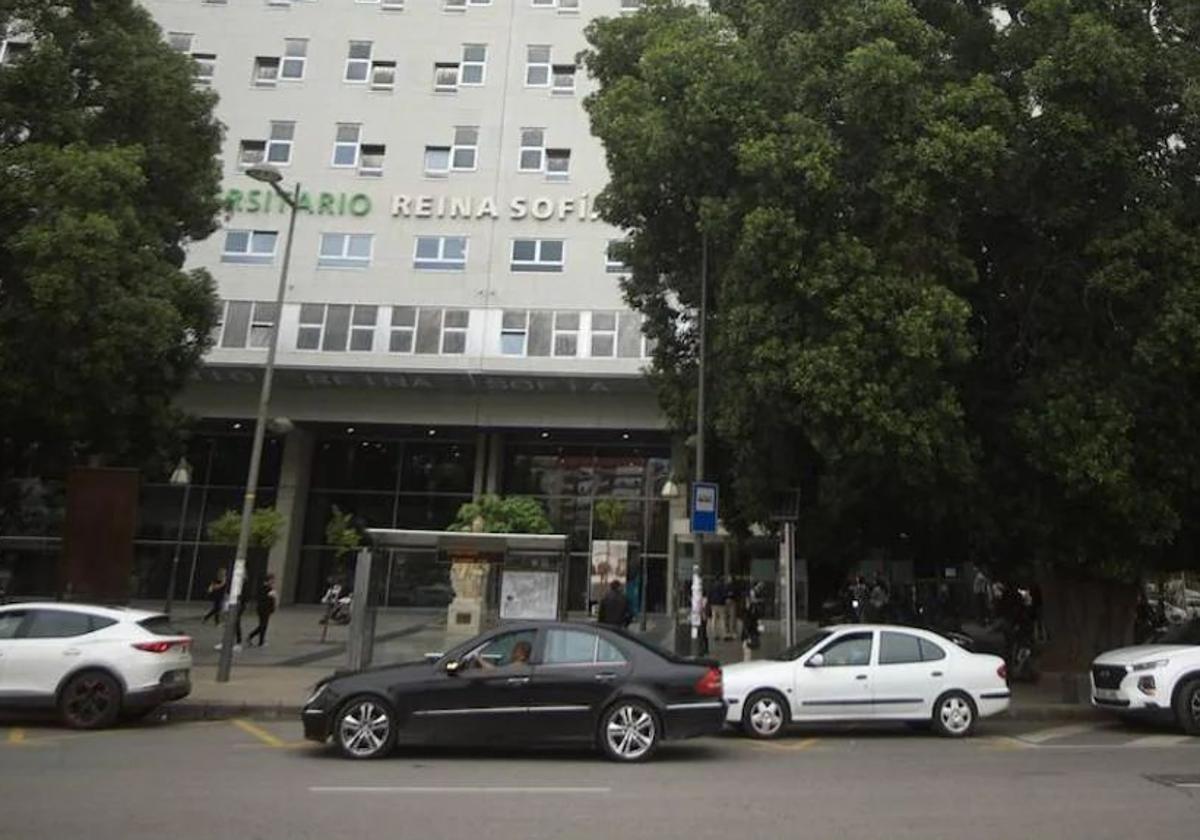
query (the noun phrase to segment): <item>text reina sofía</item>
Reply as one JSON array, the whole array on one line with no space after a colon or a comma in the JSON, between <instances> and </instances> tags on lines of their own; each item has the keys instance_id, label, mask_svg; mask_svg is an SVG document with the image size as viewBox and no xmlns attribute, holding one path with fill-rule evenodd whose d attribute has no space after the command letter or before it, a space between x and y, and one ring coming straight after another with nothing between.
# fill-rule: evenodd
<instances>
[{"instance_id":1,"label":"text reina sof\u00eda","mask_svg":"<svg viewBox=\"0 0 1200 840\"><path fill-rule=\"evenodd\" d=\"M426 218L499 219L500 215L496 200L490 196L478 200L470 197L454 196L407 195L397 194L392 199L392 216L407 218ZM541 220L576 218L581 221L599 220L599 215L591 205L590 196L585 193L576 198L514 197L508 202L508 218L519 220L529 218Z\"/></svg>"}]
</instances>

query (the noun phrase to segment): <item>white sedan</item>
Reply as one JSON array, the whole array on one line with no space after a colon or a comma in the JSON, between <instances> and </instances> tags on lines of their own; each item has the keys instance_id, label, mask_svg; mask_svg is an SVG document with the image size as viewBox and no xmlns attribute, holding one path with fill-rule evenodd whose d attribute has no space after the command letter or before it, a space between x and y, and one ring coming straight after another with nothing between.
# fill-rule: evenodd
<instances>
[{"instance_id":1,"label":"white sedan","mask_svg":"<svg viewBox=\"0 0 1200 840\"><path fill-rule=\"evenodd\" d=\"M1004 661L997 656L971 653L935 632L900 626L855 624L826 627L772 659L727 665L723 669L724 695L727 705L727 723L738 725L752 738L777 738L791 722L902 721L929 723L941 734L952 738L970 735L979 719L1006 711L1010 698Z\"/></svg>"},{"instance_id":2,"label":"white sedan","mask_svg":"<svg viewBox=\"0 0 1200 840\"><path fill-rule=\"evenodd\" d=\"M57 709L65 724L78 728L99 728L113 724L121 713L128 717L148 713L166 701L184 698L190 691L191 639L173 629L167 616L147 611L53 602L0 605L0 707L8 709L37 708Z\"/></svg>"}]
</instances>

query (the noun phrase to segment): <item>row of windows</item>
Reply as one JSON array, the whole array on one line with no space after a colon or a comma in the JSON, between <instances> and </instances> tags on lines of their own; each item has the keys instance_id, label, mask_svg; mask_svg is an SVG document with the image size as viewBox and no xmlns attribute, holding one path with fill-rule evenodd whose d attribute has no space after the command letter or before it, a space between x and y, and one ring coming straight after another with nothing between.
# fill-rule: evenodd
<instances>
[{"instance_id":1,"label":"row of windows","mask_svg":"<svg viewBox=\"0 0 1200 840\"><path fill-rule=\"evenodd\" d=\"M386 144L365 141L362 123L338 123L335 127L330 163L334 168L355 170L364 177L380 177L383 173L387 150ZM475 126L460 126L454 128L448 142L425 145L423 155L423 172L426 177L443 178L454 172L476 171L479 155L479 128ZM571 149L548 147L545 127L520 128L520 143L516 171L523 173L544 174L548 181L566 181L570 176ZM292 163L296 131L296 121L271 121L265 138L241 139L238 150L238 166L246 168L266 163L281 167Z\"/></svg>"},{"instance_id":2,"label":"row of windows","mask_svg":"<svg viewBox=\"0 0 1200 840\"><path fill-rule=\"evenodd\" d=\"M469 237L462 235L421 235L414 238L413 269L423 271L465 271L468 262ZM371 265L374 249L374 233L322 232L320 236L317 267L330 268L366 268ZM564 272L566 241L561 239L515 239L511 241L510 270L514 272L536 272L559 273ZM278 231L231 229L226 230L221 262L266 265L273 263L279 240ZM621 240L609 240L605 252L605 272L616 273L626 271L627 267L620 256Z\"/></svg>"},{"instance_id":3,"label":"row of windows","mask_svg":"<svg viewBox=\"0 0 1200 840\"><path fill-rule=\"evenodd\" d=\"M294 346L296 350L334 352L374 352L378 350L399 354L438 355L464 355L472 318L468 309L396 305L303 303L300 308ZM651 348L642 333L643 316L636 312L591 311L513 310L502 310L499 343L500 355L511 356L575 358L645 358ZM225 300L213 336L215 346L228 349L265 348L269 343L279 310L274 302Z\"/></svg>"},{"instance_id":4,"label":"row of windows","mask_svg":"<svg viewBox=\"0 0 1200 840\"><path fill-rule=\"evenodd\" d=\"M555 9L563 13L579 13L581 6L581 0L529 0L529 5L535 8ZM484 7L493 5L493 0L437 0L445 12L464 12L469 7ZM365 6L374 5L388 11L403 11L406 6L406 0L353 0L353 4ZM273 7L286 7L314 3L318 0L263 0L265 5ZM618 0L618 7L622 13L638 11L644 4L644 0ZM199 0L203 6L229 6L229 0Z\"/></svg>"},{"instance_id":5,"label":"row of windows","mask_svg":"<svg viewBox=\"0 0 1200 840\"><path fill-rule=\"evenodd\" d=\"M281 52L255 56L250 69L249 84L259 88L276 88L283 84L303 83L308 71L310 39L306 37L284 37ZM434 61L430 80L435 93L455 93L462 87L483 87L486 83L489 48L488 44L462 44L460 53ZM560 55L556 62L551 45L527 45L525 55L524 87L534 89L544 89L557 96L575 94L577 66L573 56L566 60ZM397 59L378 57L373 41L353 40L348 43L342 79L347 84L364 86L374 91L393 91L397 83ZM212 83L216 67L216 54L194 49L195 33L173 31L166 34L168 44L178 52L190 55L196 63L195 72L198 83L207 85Z\"/></svg>"}]
</instances>

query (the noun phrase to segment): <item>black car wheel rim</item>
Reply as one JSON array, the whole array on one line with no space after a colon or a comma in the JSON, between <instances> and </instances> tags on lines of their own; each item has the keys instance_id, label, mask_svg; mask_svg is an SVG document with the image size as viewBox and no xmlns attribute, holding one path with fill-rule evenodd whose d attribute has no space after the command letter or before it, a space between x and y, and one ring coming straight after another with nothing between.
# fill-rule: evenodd
<instances>
[{"instance_id":1,"label":"black car wheel rim","mask_svg":"<svg viewBox=\"0 0 1200 840\"><path fill-rule=\"evenodd\" d=\"M779 703L773 697L759 697L752 705L750 712L750 722L753 729L757 734L765 736L774 735L781 727L783 723L783 712Z\"/></svg>"},{"instance_id":2,"label":"black car wheel rim","mask_svg":"<svg viewBox=\"0 0 1200 840\"><path fill-rule=\"evenodd\" d=\"M373 701L362 701L349 709L342 715L339 726L339 738L342 745L348 752L357 757L369 756L378 752L386 742L390 732L391 723L387 712Z\"/></svg>"},{"instance_id":3,"label":"black car wheel rim","mask_svg":"<svg viewBox=\"0 0 1200 840\"><path fill-rule=\"evenodd\" d=\"M73 721L86 725L91 724L101 719L111 707L113 702L112 688L108 681L98 677L78 679L72 684L66 706L68 714Z\"/></svg>"},{"instance_id":4,"label":"black car wheel rim","mask_svg":"<svg viewBox=\"0 0 1200 840\"><path fill-rule=\"evenodd\" d=\"M1200 688L1192 690L1190 704L1191 714L1193 719L1196 723L1200 723Z\"/></svg>"},{"instance_id":5,"label":"black car wheel rim","mask_svg":"<svg viewBox=\"0 0 1200 840\"><path fill-rule=\"evenodd\" d=\"M656 735L654 717L647 711L635 705L624 705L615 710L608 720L605 737L612 752L623 759L634 760L646 754L654 744Z\"/></svg>"},{"instance_id":6,"label":"black car wheel rim","mask_svg":"<svg viewBox=\"0 0 1200 840\"><path fill-rule=\"evenodd\" d=\"M961 735L968 731L971 725L973 715L970 705L964 698L957 696L952 696L945 699L940 706L939 715L943 727L949 732L956 735Z\"/></svg>"}]
</instances>

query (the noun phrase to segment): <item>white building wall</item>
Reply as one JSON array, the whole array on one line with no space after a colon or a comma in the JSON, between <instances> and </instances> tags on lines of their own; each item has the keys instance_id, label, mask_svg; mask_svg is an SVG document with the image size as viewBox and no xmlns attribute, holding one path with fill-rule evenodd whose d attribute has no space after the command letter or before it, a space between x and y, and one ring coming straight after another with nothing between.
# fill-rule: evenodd
<instances>
[{"instance_id":1,"label":"white building wall","mask_svg":"<svg viewBox=\"0 0 1200 840\"><path fill-rule=\"evenodd\" d=\"M573 95L526 85L526 54L530 45L550 45L553 63L571 64L586 45L583 28L595 16L620 14L623 0L579 0L578 12L524 0L499 0L450 12L442 0L408 0L401 11L358 0L227 0L142 0L166 33L191 33L190 52L216 55L212 84L221 97L216 113L227 129L222 157L225 189L264 194L264 186L247 177L238 161L241 140L267 139L270 121L295 122L291 159L282 169L285 188L300 182L318 212L321 192L341 198L365 194L372 208L367 214L302 212L298 218L285 308L281 322L279 365L284 368L462 372L589 377L637 377L646 363L645 343L628 341L610 355L591 356L593 314L625 311L616 273L606 270L606 245L621 234L593 217L590 204L607 181L602 148L590 132L582 101L593 87L582 68L577 69ZM249 197L224 219L226 228L278 230L274 259L260 266L223 262L224 229L189 249L189 266L207 267L218 280L220 297L233 301L269 301L274 298L288 218L277 198L272 212L249 212ZM390 353L392 306L465 309L470 311L465 353ZM298 349L301 307L304 303L378 305L371 351ZM501 351L503 310L579 311L578 353L571 357L515 355ZM363 143L386 145L382 177L371 177L332 164L337 124L361 123ZM570 175L564 182L518 170L522 128L544 128L548 147L571 149ZM451 144L457 126L479 127L475 170L434 177L424 174L425 146ZM468 249L465 271L418 271L412 266L417 235L467 235ZM321 233L373 233L373 252L368 268L322 268L317 265ZM459 60L465 43L488 47L484 83L449 93L434 91L435 63ZM264 87L254 83L256 56L284 56L284 38L308 38L304 78ZM511 242L517 238L561 239L565 244L563 271L538 273L510 270ZM351 40L372 41L372 60L396 61L394 90L380 90L344 80ZM261 365L265 349L217 345L207 360L212 367ZM494 200L497 218L435 218L439 199L448 217L451 198L467 199L476 211L485 198ZM552 218L514 217L511 201L523 198L529 208L541 197L540 211L553 207ZM420 217L420 196L427 196L428 217ZM404 213L392 214L399 195ZM596 349L607 350L607 339L601 336Z\"/></svg>"}]
</instances>

